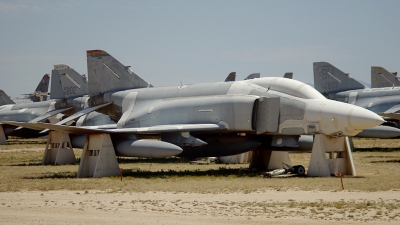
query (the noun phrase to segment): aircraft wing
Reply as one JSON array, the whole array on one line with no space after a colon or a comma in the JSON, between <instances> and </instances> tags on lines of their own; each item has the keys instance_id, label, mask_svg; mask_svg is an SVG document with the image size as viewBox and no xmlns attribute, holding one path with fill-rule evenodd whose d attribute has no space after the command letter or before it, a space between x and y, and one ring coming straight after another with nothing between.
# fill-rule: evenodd
<instances>
[{"instance_id":1,"label":"aircraft wing","mask_svg":"<svg viewBox=\"0 0 400 225\"><path fill-rule=\"evenodd\" d=\"M60 131L69 133L84 134L107 133L111 134L114 133L125 133L148 134L166 133L173 132L179 132L200 131L204 131L223 130L227 129L224 125L220 124L184 124L162 125L154 126L150 127L130 128L126 128L114 129L116 125L90 126L84 126L80 127L61 125L52 124L44 123L33 123L11 122L3 122L6 124L23 127L31 129L40 130L46 129Z\"/></svg>"}]
</instances>

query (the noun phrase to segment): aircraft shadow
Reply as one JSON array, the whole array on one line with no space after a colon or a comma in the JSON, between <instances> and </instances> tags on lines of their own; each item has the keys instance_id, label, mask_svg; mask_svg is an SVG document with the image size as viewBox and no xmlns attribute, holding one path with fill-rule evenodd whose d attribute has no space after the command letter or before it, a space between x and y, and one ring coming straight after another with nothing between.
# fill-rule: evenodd
<instances>
[{"instance_id":1,"label":"aircraft shadow","mask_svg":"<svg viewBox=\"0 0 400 225\"><path fill-rule=\"evenodd\" d=\"M158 178L165 179L175 177L202 177L206 176L215 177L231 177L229 176L238 177L244 176L249 177L254 176L258 176L262 173L242 173L241 169L235 168L228 168L220 167L219 169L199 170L166 170L154 171L135 169L127 169L123 170L123 177L142 178ZM38 176L22 177L25 179L61 179L76 178L78 172L48 172Z\"/></svg>"}]
</instances>

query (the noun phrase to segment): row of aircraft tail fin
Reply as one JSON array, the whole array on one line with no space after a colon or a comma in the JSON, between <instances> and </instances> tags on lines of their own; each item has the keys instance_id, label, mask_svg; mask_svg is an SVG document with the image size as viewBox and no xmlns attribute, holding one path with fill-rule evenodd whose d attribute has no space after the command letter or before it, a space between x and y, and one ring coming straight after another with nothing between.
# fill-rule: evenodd
<instances>
[{"instance_id":1,"label":"row of aircraft tail fin","mask_svg":"<svg viewBox=\"0 0 400 225\"><path fill-rule=\"evenodd\" d=\"M34 92L30 94L23 94L25 95L33 102L35 102L46 101L48 97L49 93L48 94L49 86L49 82L50 78L49 74L45 74L42 78Z\"/></svg>"},{"instance_id":2,"label":"row of aircraft tail fin","mask_svg":"<svg viewBox=\"0 0 400 225\"><path fill-rule=\"evenodd\" d=\"M322 93L323 95L327 96L330 94L355 89L363 89L367 88L366 86L355 79L348 74L345 73L329 63L325 62L313 62L314 80L314 85L315 89Z\"/></svg>"},{"instance_id":3,"label":"row of aircraft tail fin","mask_svg":"<svg viewBox=\"0 0 400 225\"><path fill-rule=\"evenodd\" d=\"M232 72L226 77L225 82L234 81L236 80L236 72ZM243 80L248 80L258 78L260 78L260 73L253 73L249 75ZM293 75L294 74L290 72L286 72L288 73L285 73L283 77L285 78L292 79Z\"/></svg>"},{"instance_id":4,"label":"row of aircraft tail fin","mask_svg":"<svg viewBox=\"0 0 400 225\"><path fill-rule=\"evenodd\" d=\"M87 79L72 68L65 64L59 64L55 65L52 71L51 82L51 88L50 95L51 99L65 99L84 96L84 95L88 95L88 84Z\"/></svg>"},{"instance_id":5,"label":"row of aircraft tail fin","mask_svg":"<svg viewBox=\"0 0 400 225\"><path fill-rule=\"evenodd\" d=\"M345 73L331 64L326 62L313 62L314 72L314 87L324 95L327 96L330 94L344 91L360 89L368 89L368 87L362 83L358 81L352 77L347 73ZM381 67L375 66L371 66L371 88L382 88L389 87L400 86L400 80L395 72L392 73Z\"/></svg>"},{"instance_id":6,"label":"row of aircraft tail fin","mask_svg":"<svg viewBox=\"0 0 400 225\"><path fill-rule=\"evenodd\" d=\"M15 102L2 90L0 90L0 106L2 105L15 104Z\"/></svg>"},{"instance_id":7,"label":"row of aircraft tail fin","mask_svg":"<svg viewBox=\"0 0 400 225\"><path fill-rule=\"evenodd\" d=\"M400 86L400 80L397 76L397 72L390 72L388 71L384 68L377 66L372 66L371 69L371 88L380 88L389 87Z\"/></svg>"},{"instance_id":8,"label":"row of aircraft tail fin","mask_svg":"<svg viewBox=\"0 0 400 225\"><path fill-rule=\"evenodd\" d=\"M51 99L64 99L86 95L92 96L111 91L122 90L130 87L139 88L152 87L152 85L136 74L113 57L103 57L110 56L107 52L99 50L92 50L87 52L88 70L90 67L92 73L102 73L106 79L92 81L89 87L86 77L82 76L72 68L65 64L59 64L55 65L51 75ZM323 94L326 95L343 91L357 89L363 89L367 88L366 86L349 75L327 62L314 62L314 87ZM381 67L373 66L371 69L371 88L379 88L396 86L400 86L400 80L396 75L398 73L392 73ZM28 94L33 102L45 100L48 92L50 76L46 73L39 83L34 93ZM0 105L11 104L16 104L2 89L0 92ZM235 81L236 77L236 72L231 72L226 78L224 82ZM243 80L260 78L260 73L252 73ZM293 73L287 72L283 77L292 79ZM112 76L118 77L118 82L109 82ZM103 61L93 60L93 57L97 59L105 58Z\"/></svg>"}]
</instances>

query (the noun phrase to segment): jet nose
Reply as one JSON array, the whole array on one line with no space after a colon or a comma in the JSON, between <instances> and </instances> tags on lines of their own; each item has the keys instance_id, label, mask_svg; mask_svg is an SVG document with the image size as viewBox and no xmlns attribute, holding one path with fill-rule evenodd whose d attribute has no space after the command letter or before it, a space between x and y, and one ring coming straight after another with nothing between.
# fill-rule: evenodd
<instances>
[{"instance_id":1,"label":"jet nose","mask_svg":"<svg viewBox=\"0 0 400 225\"><path fill-rule=\"evenodd\" d=\"M377 126L383 123L384 121L382 117L371 111L357 106L353 106L355 107L349 112L348 121L348 125L349 123L350 127L354 129L359 130L370 128Z\"/></svg>"}]
</instances>

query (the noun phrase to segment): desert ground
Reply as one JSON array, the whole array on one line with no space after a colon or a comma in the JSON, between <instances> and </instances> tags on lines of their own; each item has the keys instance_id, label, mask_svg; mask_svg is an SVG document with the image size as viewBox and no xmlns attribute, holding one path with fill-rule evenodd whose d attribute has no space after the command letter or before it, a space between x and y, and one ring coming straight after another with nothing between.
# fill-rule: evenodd
<instances>
[{"instance_id":1,"label":"desert ground","mask_svg":"<svg viewBox=\"0 0 400 225\"><path fill-rule=\"evenodd\" d=\"M120 166L123 170L123 177L91 178L75 178L79 164L58 166L40 165L45 146L45 139L11 139L8 145L0 146L0 224L155 224L318 224L322 222L328 224L400 224L400 139L354 139L355 149L353 156L357 172L357 177L344 176L342 189L339 177L321 178L300 177L282 178L264 178L258 173L242 174L240 168L247 168L249 164L233 165L218 164L202 165L192 165L186 160L175 158L156 160L118 158ZM300 164L308 167L310 153L289 153L293 165ZM75 154L79 160L81 150L75 149Z\"/></svg>"}]
</instances>

